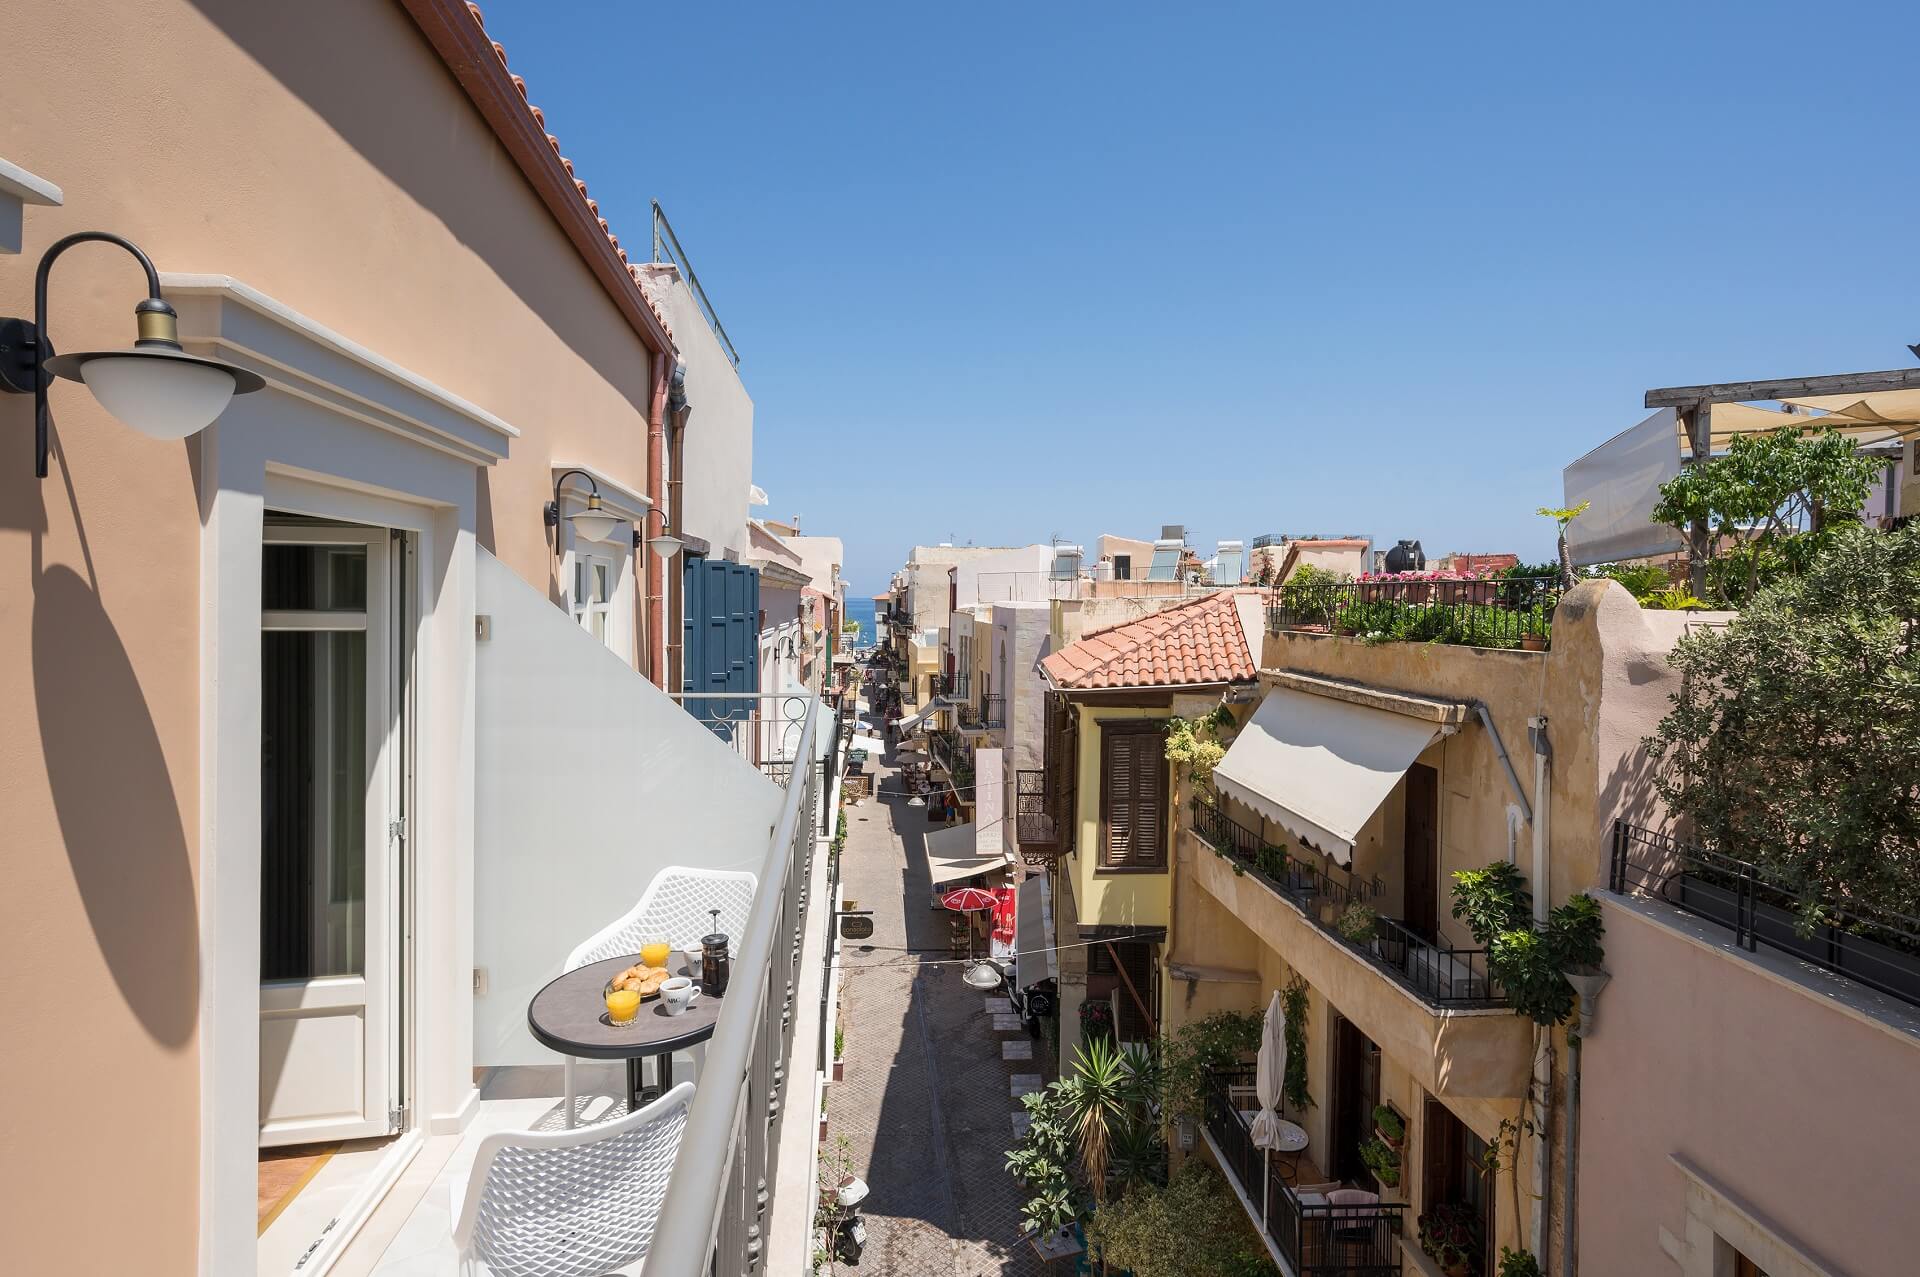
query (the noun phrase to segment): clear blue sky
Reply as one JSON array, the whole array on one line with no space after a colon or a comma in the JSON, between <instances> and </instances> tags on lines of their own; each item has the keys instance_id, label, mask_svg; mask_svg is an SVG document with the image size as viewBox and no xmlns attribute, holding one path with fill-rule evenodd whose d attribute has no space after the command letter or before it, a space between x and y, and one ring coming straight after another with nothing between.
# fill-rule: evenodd
<instances>
[{"instance_id":1,"label":"clear blue sky","mask_svg":"<svg viewBox=\"0 0 1920 1277\"><path fill-rule=\"evenodd\" d=\"M1561 465L1644 415L1640 395L1658 385L1907 366L1920 332L1920 192L1913 79L1920 5L1225 5L843 3L769 6L486 0L485 19L624 243L646 251L649 197L661 199L744 359L742 374L757 406L755 476L773 497L768 514L845 537L852 590L873 593L915 542L1017 543L1186 524L1196 545L1273 530L1359 531L1449 549L1550 554L1551 530L1533 509L1559 501Z\"/></svg>"}]
</instances>

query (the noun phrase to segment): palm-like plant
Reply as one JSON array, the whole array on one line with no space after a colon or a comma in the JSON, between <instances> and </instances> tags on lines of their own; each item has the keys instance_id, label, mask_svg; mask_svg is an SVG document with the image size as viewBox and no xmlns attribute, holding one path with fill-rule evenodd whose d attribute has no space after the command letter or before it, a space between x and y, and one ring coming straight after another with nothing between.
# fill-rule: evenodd
<instances>
[{"instance_id":1,"label":"palm-like plant","mask_svg":"<svg viewBox=\"0 0 1920 1277\"><path fill-rule=\"evenodd\" d=\"M1092 1038L1077 1050L1071 1076L1056 1083L1067 1103L1078 1142L1081 1161L1097 1200L1105 1201L1108 1195L1107 1179L1114 1146L1126 1125L1145 1121L1144 1112L1150 1089L1132 1057L1103 1038Z\"/></svg>"}]
</instances>

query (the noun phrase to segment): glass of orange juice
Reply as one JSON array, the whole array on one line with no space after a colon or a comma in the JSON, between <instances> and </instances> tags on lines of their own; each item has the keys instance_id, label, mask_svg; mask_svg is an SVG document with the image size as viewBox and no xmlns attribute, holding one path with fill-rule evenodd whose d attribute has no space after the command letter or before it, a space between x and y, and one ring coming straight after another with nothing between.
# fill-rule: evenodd
<instances>
[{"instance_id":1,"label":"glass of orange juice","mask_svg":"<svg viewBox=\"0 0 1920 1277\"><path fill-rule=\"evenodd\" d=\"M640 954L643 965L656 968L664 968L672 952L671 945L664 941L655 941L642 946Z\"/></svg>"},{"instance_id":2,"label":"glass of orange juice","mask_svg":"<svg viewBox=\"0 0 1920 1277\"><path fill-rule=\"evenodd\" d=\"M630 1024L634 1019L641 1001L641 994L636 990L616 989L607 993L605 1000L610 1022L616 1025Z\"/></svg>"}]
</instances>

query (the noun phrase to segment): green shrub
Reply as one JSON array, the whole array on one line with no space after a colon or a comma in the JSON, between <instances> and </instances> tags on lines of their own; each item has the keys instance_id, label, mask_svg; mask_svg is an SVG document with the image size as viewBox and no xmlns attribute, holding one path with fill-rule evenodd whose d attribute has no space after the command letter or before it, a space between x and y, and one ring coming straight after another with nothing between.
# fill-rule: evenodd
<instances>
[{"instance_id":1,"label":"green shrub","mask_svg":"<svg viewBox=\"0 0 1920 1277\"><path fill-rule=\"evenodd\" d=\"M1277 1271L1231 1188L1218 1171L1202 1159L1193 1158L1175 1173L1164 1188L1137 1188L1097 1210L1086 1228L1090 1247L1110 1269L1130 1270L1136 1277L1276 1277Z\"/></svg>"}]
</instances>

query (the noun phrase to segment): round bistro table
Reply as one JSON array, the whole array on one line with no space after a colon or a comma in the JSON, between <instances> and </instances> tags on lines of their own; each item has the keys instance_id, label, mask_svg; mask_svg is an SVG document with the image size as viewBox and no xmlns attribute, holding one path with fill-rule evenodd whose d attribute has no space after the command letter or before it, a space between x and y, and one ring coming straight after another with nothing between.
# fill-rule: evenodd
<instances>
[{"instance_id":1,"label":"round bistro table","mask_svg":"<svg viewBox=\"0 0 1920 1277\"><path fill-rule=\"evenodd\" d=\"M713 1034L725 995L700 994L680 1016L667 1015L663 996L643 1001L632 1021L622 1026L610 1023L603 994L607 982L622 970L641 962L637 954L596 962L561 975L542 988L529 1003L528 1024L534 1038L566 1059L567 1127L576 1125L576 1107L572 1063L575 1058L627 1061L628 1112L672 1087L672 1053L707 1041ZM657 1058L658 1090L643 1096L641 1061L649 1057ZM698 972L690 972L683 953L676 951L668 966L675 975L691 975L699 989Z\"/></svg>"}]
</instances>

